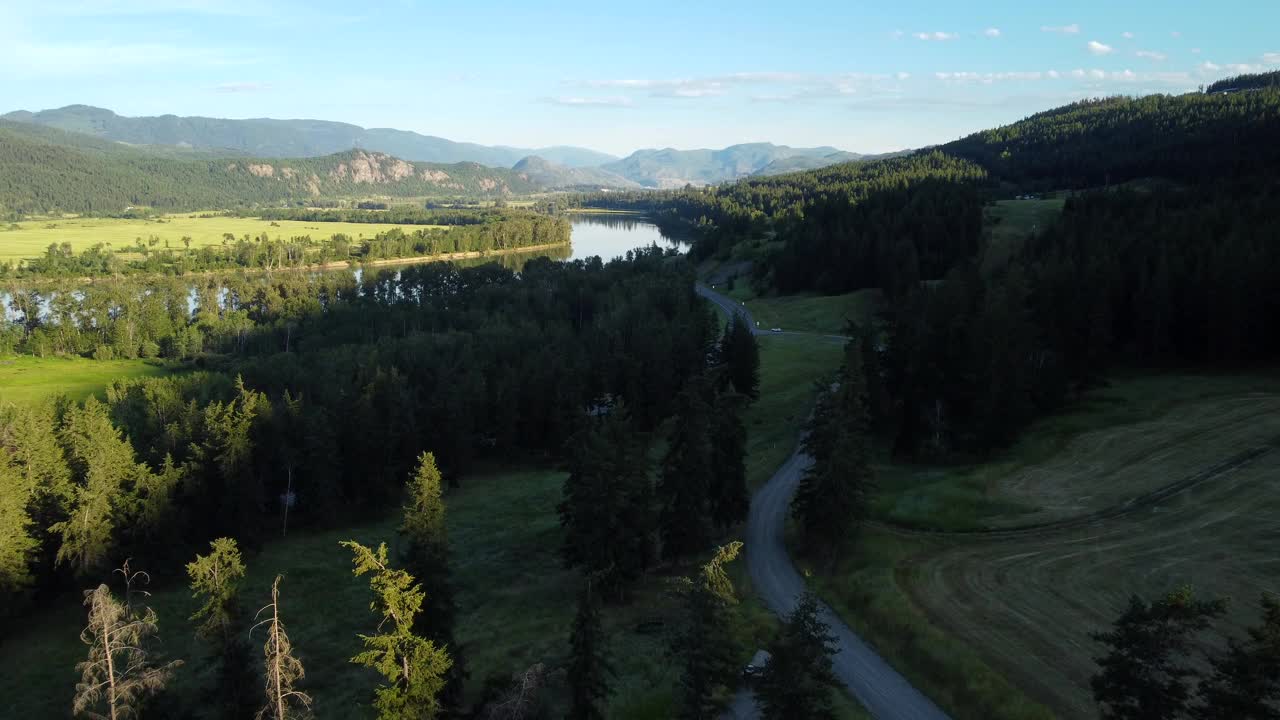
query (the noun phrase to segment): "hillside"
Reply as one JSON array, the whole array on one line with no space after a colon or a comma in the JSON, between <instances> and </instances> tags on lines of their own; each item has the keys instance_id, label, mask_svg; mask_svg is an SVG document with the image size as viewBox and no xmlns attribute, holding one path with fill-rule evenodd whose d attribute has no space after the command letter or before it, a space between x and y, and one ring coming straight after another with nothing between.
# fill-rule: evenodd
<instances>
[{"instance_id":1,"label":"hillside","mask_svg":"<svg viewBox=\"0 0 1280 720\"><path fill-rule=\"evenodd\" d=\"M532 153L569 166L591 166L615 160L615 156L577 147L557 147L529 149L458 142L408 131L382 128L367 129L347 123L313 120L246 119L242 120L167 115L155 117L124 117L106 109L83 105L72 105L62 108L32 112L20 110L3 115L0 119L44 126L134 145L159 145L222 151L260 157L312 157L328 155L356 148L392 155L412 161L443 163L473 162L493 167L508 167Z\"/></svg>"},{"instance_id":2,"label":"hillside","mask_svg":"<svg viewBox=\"0 0 1280 720\"><path fill-rule=\"evenodd\" d=\"M654 149L640 150L621 160L603 165L602 169L615 173L646 187L659 188L676 188L686 184L701 185L715 184L752 175L781 160L797 158L819 159L842 152L833 147L806 148L794 148L766 143L752 143L731 146L720 150L700 149L696 150Z\"/></svg>"},{"instance_id":3,"label":"hillside","mask_svg":"<svg viewBox=\"0 0 1280 720\"><path fill-rule=\"evenodd\" d=\"M752 174L756 176L765 176L817 169L831 165L863 159L864 156L854 153L841 151L825 155L818 156L804 155L794 156L777 159Z\"/></svg>"},{"instance_id":4,"label":"hillside","mask_svg":"<svg viewBox=\"0 0 1280 720\"><path fill-rule=\"evenodd\" d=\"M538 156L529 156L521 160L513 166L512 171L518 176L526 179L530 182L548 188L563 188L586 187L594 189L607 188L639 188L639 184L621 176L602 169L592 168L576 168L553 162Z\"/></svg>"},{"instance_id":5,"label":"hillside","mask_svg":"<svg viewBox=\"0 0 1280 720\"><path fill-rule=\"evenodd\" d=\"M173 210L268 204L336 196L466 196L489 197L536 190L538 186L508 170L492 169L474 163L444 164L412 163L379 153L354 150L318 158L281 160L237 158L209 159L128 147L73 133L0 121L0 209L30 213L57 210L76 212L118 212L133 204Z\"/></svg>"},{"instance_id":6,"label":"hillside","mask_svg":"<svg viewBox=\"0 0 1280 720\"><path fill-rule=\"evenodd\" d=\"M1175 96L1116 97L1084 101L1040 113L1008 126L980 132L940 147L943 152L981 164L998 179L1040 189L1077 188L1110 185L1153 176L1195 182L1206 177L1238 178L1274 170L1280 160L1280 87L1265 85L1266 75L1244 80L1256 91L1227 93L1191 93Z\"/></svg>"}]
</instances>

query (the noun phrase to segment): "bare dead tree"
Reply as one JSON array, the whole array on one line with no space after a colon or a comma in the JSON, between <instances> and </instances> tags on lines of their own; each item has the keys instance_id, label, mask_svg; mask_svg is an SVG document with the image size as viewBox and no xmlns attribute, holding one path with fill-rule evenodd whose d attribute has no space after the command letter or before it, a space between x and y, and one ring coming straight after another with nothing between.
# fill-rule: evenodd
<instances>
[{"instance_id":1,"label":"bare dead tree","mask_svg":"<svg viewBox=\"0 0 1280 720\"><path fill-rule=\"evenodd\" d=\"M127 561L116 571L124 577L126 585L126 600L123 604L115 598L106 583L85 592L85 604L89 609L88 623L80 637L89 648L87 660L76 665L83 677L77 685L72 713L102 720L121 720L138 716L142 702L164 687L182 661L176 660L161 666L154 665L147 647L148 641L158 632L157 615L151 608L134 604L134 594L149 596L147 592L134 589L135 584L149 582L149 576L142 571L132 572ZM99 706L105 701L105 711Z\"/></svg>"},{"instance_id":2,"label":"bare dead tree","mask_svg":"<svg viewBox=\"0 0 1280 720\"><path fill-rule=\"evenodd\" d=\"M255 617L259 618L270 609L270 616L254 625L253 629L263 625L267 625L267 639L264 645L264 655L266 703L256 716L258 720L284 720L306 716L312 701L309 695L294 688L294 684L305 676L303 664L293 656L290 641L280 620L279 609L278 588L282 578L277 576L272 585L272 602L259 610ZM295 710L295 705L302 708Z\"/></svg>"},{"instance_id":3,"label":"bare dead tree","mask_svg":"<svg viewBox=\"0 0 1280 720\"><path fill-rule=\"evenodd\" d=\"M540 704L540 695L546 680L545 665L538 663L525 670L514 675L512 686L501 699L490 704L485 707L483 716L485 720L526 720L533 717Z\"/></svg>"}]
</instances>

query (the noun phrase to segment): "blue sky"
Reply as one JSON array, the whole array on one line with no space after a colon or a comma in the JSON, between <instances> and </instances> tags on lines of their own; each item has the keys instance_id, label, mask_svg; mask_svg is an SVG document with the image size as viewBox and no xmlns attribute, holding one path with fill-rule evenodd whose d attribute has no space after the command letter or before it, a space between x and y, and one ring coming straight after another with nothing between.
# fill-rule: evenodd
<instances>
[{"instance_id":1,"label":"blue sky","mask_svg":"<svg viewBox=\"0 0 1280 720\"><path fill-rule=\"evenodd\" d=\"M1280 67L1280 3L1275 0L1129 0L1125 2L924 2L655 0L648 2L487 2L404 0L360 2L229 0L0 0L0 112L86 103L128 114L314 118L412 130L457 140L524 146L575 144L620 154L642 147L716 147L753 140L878 152L937 143L1084 97L1186 91L1223 76Z\"/></svg>"}]
</instances>

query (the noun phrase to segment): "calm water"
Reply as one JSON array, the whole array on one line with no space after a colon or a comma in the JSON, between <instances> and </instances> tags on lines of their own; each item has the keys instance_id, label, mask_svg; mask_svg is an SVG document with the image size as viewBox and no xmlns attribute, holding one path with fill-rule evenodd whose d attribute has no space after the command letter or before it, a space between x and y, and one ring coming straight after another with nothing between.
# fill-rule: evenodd
<instances>
[{"instance_id":1,"label":"calm water","mask_svg":"<svg viewBox=\"0 0 1280 720\"><path fill-rule=\"evenodd\" d=\"M606 261L625 255L627 251L656 244L665 248L687 249L689 244L663 234L657 226L637 215L609 214L576 214L569 216L572 223L572 260L584 259L593 256L599 256Z\"/></svg>"}]
</instances>

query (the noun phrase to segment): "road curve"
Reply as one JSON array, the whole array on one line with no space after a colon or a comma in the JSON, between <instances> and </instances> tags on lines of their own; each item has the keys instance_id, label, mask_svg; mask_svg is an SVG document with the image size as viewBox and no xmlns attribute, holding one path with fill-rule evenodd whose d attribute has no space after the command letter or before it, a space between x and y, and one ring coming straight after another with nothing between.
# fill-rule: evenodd
<instances>
[{"instance_id":1,"label":"road curve","mask_svg":"<svg viewBox=\"0 0 1280 720\"><path fill-rule=\"evenodd\" d=\"M728 316L741 315L746 321L753 334L759 336L781 335L818 337L836 341L845 341L849 340L848 336L808 332L762 330L749 311L742 303L731 299L701 284L696 284L695 289L699 295L721 308Z\"/></svg>"},{"instance_id":2,"label":"road curve","mask_svg":"<svg viewBox=\"0 0 1280 720\"><path fill-rule=\"evenodd\" d=\"M806 588L803 580L788 556L784 540L784 527L791 500L804 471L813 461L798 448L753 497L746 529L745 548L748 570L756 591L765 605L780 616L790 615ZM838 678L877 720L948 720L948 716L890 666L843 622L825 603L819 603L819 615L834 637L837 651L833 659L833 668ZM748 310L742 305L702 285L697 285L698 294L721 307L726 313L742 315L756 334L760 334ZM729 717L750 717L748 692L738 693Z\"/></svg>"}]
</instances>

